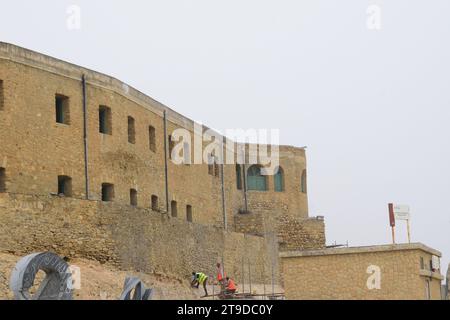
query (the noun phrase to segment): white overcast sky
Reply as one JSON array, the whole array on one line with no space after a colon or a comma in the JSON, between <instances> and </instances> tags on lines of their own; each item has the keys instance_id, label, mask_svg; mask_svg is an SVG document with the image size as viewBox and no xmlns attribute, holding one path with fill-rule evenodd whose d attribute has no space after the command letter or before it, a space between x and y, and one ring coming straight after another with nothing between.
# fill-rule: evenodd
<instances>
[{"instance_id":1,"label":"white overcast sky","mask_svg":"<svg viewBox=\"0 0 450 320\"><path fill-rule=\"evenodd\" d=\"M310 215L326 215L327 242L349 243L354 246L391 243L387 206L388 202L410 204L412 211L412 239L443 251L445 264L450 254L450 142L450 1L446 0L302 0L250 0L116 1L108 0L80 1L44 0L38 1L0 0L0 40L22 46L114 76L187 116L217 129L238 128L281 129L281 144L308 146ZM375 4L381 8L381 31L367 29L367 7ZM81 30L71 30L66 27L68 5L78 5L81 9ZM400 223L397 240L406 241L405 226Z\"/></svg>"}]
</instances>

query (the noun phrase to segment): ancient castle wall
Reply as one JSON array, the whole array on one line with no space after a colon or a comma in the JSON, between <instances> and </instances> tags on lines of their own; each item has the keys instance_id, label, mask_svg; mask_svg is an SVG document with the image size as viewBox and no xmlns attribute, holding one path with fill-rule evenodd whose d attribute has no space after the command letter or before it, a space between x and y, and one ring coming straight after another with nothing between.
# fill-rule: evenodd
<instances>
[{"instance_id":1,"label":"ancient castle wall","mask_svg":"<svg viewBox=\"0 0 450 320\"><path fill-rule=\"evenodd\" d=\"M216 262L224 261L226 272L242 284L243 268L245 269L245 282L249 283L249 273L253 283L271 282L272 260L278 257L277 246L262 237L246 235L233 232L226 232L221 228L197 224L170 218L166 215L151 210L113 203L64 198L56 196L20 195L1 193L0 198L0 251L23 255L34 252L51 251L68 258L83 257L118 266L122 269L161 273L185 279L195 270L200 270L214 276ZM279 270L276 264L274 274L277 284L279 279Z\"/></svg>"},{"instance_id":2,"label":"ancient castle wall","mask_svg":"<svg viewBox=\"0 0 450 320\"><path fill-rule=\"evenodd\" d=\"M323 218L299 218L288 215L277 213L277 211L270 210L269 212L260 211L256 213L252 212L247 214L240 214L235 216L235 231L242 233L254 235L265 236L269 234L276 236L280 251L287 251L310 250L324 249L326 245L325 228L325 224Z\"/></svg>"},{"instance_id":3,"label":"ancient castle wall","mask_svg":"<svg viewBox=\"0 0 450 320\"><path fill-rule=\"evenodd\" d=\"M168 136L176 128L186 128L193 134L193 122L142 93L111 77L37 53L8 44L0 43L0 96L2 101L0 111L0 168L4 169L6 191L15 194L48 195L58 193L58 175L72 178L72 197L76 199L86 199L86 182L89 186L89 200L101 200L102 183L114 184L114 202L123 205L130 204L130 189L137 190L137 207L150 208L152 195L158 198L158 209L166 211L165 188L163 111L167 111L168 125ZM284 171L284 187L282 192L274 192L274 176L267 177L268 192L248 191L246 197L243 190L237 190L235 165L224 165L224 180L226 213L229 228L233 228L234 216L245 207L244 198L248 199L250 209L255 212L269 204L282 209L283 213L301 218L308 217L307 194L301 190L302 174L306 169L305 150L292 147L281 147L280 164ZM221 177L208 174L208 165L175 165L169 161L168 168L169 203L176 201L178 218L185 220L188 205L192 207L194 223L223 226ZM68 98L70 123L62 124L55 121L55 95ZM99 109L101 105L111 109L111 134L99 133ZM87 114L87 155L84 151L84 124L82 75L86 78ZM128 142L128 117L133 117L135 124L135 143ZM154 150L149 145L149 126L155 129ZM88 181L84 169L87 162Z\"/></svg>"}]
</instances>

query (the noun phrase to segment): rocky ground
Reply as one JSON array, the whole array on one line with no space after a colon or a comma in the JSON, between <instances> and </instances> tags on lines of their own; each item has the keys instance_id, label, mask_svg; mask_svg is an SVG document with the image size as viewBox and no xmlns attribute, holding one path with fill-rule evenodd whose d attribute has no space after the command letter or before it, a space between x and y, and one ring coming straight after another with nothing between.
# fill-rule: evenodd
<instances>
[{"instance_id":1,"label":"rocky ground","mask_svg":"<svg viewBox=\"0 0 450 320\"><path fill-rule=\"evenodd\" d=\"M81 286L80 290L74 290L74 300L117 300L120 296L122 292L124 281L127 276L135 276L141 279L145 284L147 288L153 288L153 299L158 300L195 300L200 299L204 292L202 288L198 289L191 289L188 278L183 280L170 278L163 275L149 274L118 270L112 266L101 264L99 262L83 259L76 259L68 263L80 267L81 277ZM21 257L8 253L0 252L0 300L13 299L13 295L9 287L9 281L12 270ZM270 285L266 286L262 285L252 284L252 293L259 293L268 292L272 289ZM218 287L207 286L210 294L218 292ZM36 282L43 278L44 274L40 272L37 277ZM276 292L280 292L281 288L275 287ZM238 290L242 293L242 288L238 285ZM248 292L248 283L245 291Z\"/></svg>"}]
</instances>

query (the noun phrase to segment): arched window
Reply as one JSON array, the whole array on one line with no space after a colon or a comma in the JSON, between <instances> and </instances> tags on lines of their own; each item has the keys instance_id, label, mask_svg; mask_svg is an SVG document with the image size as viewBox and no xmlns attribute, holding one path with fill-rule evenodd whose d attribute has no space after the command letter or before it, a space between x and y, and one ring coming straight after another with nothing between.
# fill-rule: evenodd
<instances>
[{"instance_id":1,"label":"arched window","mask_svg":"<svg viewBox=\"0 0 450 320\"><path fill-rule=\"evenodd\" d=\"M275 175L274 176L274 188L275 192L283 192L284 190L284 170L280 167L278 167L278 168Z\"/></svg>"},{"instance_id":2,"label":"arched window","mask_svg":"<svg viewBox=\"0 0 450 320\"><path fill-rule=\"evenodd\" d=\"M301 192L306 194L307 192L307 174L306 170L303 170L302 176L301 179Z\"/></svg>"},{"instance_id":3,"label":"arched window","mask_svg":"<svg viewBox=\"0 0 450 320\"><path fill-rule=\"evenodd\" d=\"M257 165L252 165L248 170L247 176L248 178L248 190L265 191L267 191L267 180L266 176L261 175L261 167Z\"/></svg>"}]
</instances>

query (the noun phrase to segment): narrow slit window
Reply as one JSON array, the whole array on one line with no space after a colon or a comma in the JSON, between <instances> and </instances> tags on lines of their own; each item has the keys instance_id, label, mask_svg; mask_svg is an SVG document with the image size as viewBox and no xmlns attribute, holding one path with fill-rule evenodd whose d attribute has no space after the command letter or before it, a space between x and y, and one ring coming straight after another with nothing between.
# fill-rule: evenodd
<instances>
[{"instance_id":1,"label":"narrow slit window","mask_svg":"<svg viewBox=\"0 0 450 320\"><path fill-rule=\"evenodd\" d=\"M130 189L130 205L133 206L137 206L138 204L138 197L137 190L133 189Z\"/></svg>"},{"instance_id":2,"label":"narrow slit window","mask_svg":"<svg viewBox=\"0 0 450 320\"><path fill-rule=\"evenodd\" d=\"M110 108L106 106L100 106L99 109L99 132L103 134L112 135L112 119L111 108Z\"/></svg>"},{"instance_id":3,"label":"narrow slit window","mask_svg":"<svg viewBox=\"0 0 450 320\"><path fill-rule=\"evenodd\" d=\"M72 178L67 176L58 176L58 195L67 197L71 197L72 195Z\"/></svg>"},{"instance_id":4,"label":"narrow slit window","mask_svg":"<svg viewBox=\"0 0 450 320\"><path fill-rule=\"evenodd\" d=\"M56 122L62 124L70 125L70 113L69 102L69 98L65 96L56 94L55 99L55 104Z\"/></svg>"},{"instance_id":5,"label":"narrow slit window","mask_svg":"<svg viewBox=\"0 0 450 320\"><path fill-rule=\"evenodd\" d=\"M152 152L156 152L156 131L154 127L153 126L149 126L149 147Z\"/></svg>"},{"instance_id":6,"label":"narrow slit window","mask_svg":"<svg viewBox=\"0 0 450 320\"><path fill-rule=\"evenodd\" d=\"M132 117L128 117L128 141L129 143L134 144L136 143L135 136L135 119Z\"/></svg>"},{"instance_id":7,"label":"narrow slit window","mask_svg":"<svg viewBox=\"0 0 450 320\"><path fill-rule=\"evenodd\" d=\"M305 194L307 194L307 171L305 170L303 170L301 178L301 192Z\"/></svg>"},{"instance_id":8,"label":"narrow slit window","mask_svg":"<svg viewBox=\"0 0 450 320\"><path fill-rule=\"evenodd\" d=\"M153 195L151 198L151 209L154 211L159 211L159 207L158 198L156 195Z\"/></svg>"},{"instance_id":9,"label":"narrow slit window","mask_svg":"<svg viewBox=\"0 0 450 320\"><path fill-rule=\"evenodd\" d=\"M187 205L186 209L186 213L187 221L189 222L193 222L193 216L192 207L191 205Z\"/></svg>"},{"instance_id":10,"label":"narrow slit window","mask_svg":"<svg viewBox=\"0 0 450 320\"><path fill-rule=\"evenodd\" d=\"M242 169L240 164L237 164L236 167L236 174L237 188L238 190L242 190L243 189L242 180Z\"/></svg>"},{"instance_id":11,"label":"narrow slit window","mask_svg":"<svg viewBox=\"0 0 450 320\"><path fill-rule=\"evenodd\" d=\"M177 203L176 201L172 201L171 204L171 214L173 218L176 218L178 216L177 207Z\"/></svg>"},{"instance_id":12,"label":"narrow slit window","mask_svg":"<svg viewBox=\"0 0 450 320\"><path fill-rule=\"evenodd\" d=\"M214 176L215 172L215 164L214 155L210 154L208 156L208 174Z\"/></svg>"},{"instance_id":13,"label":"narrow slit window","mask_svg":"<svg viewBox=\"0 0 450 320\"><path fill-rule=\"evenodd\" d=\"M6 172L5 168L1 168L0 166L0 193L5 193L6 191Z\"/></svg>"},{"instance_id":14,"label":"narrow slit window","mask_svg":"<svg viewBox=\"0 0 450 320\"><path fill-rule=\"evenodd\" d=\"M113 184L105 183L103 184L102 185L102 201L106 202L113 201L114 199L114 186Z\"/></svg>"}]
</instances>

